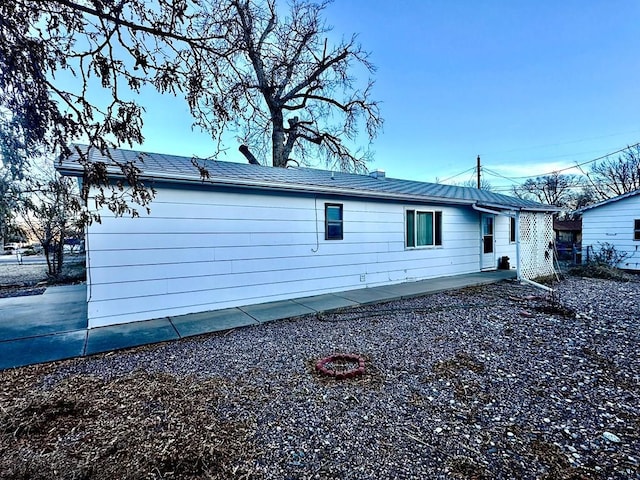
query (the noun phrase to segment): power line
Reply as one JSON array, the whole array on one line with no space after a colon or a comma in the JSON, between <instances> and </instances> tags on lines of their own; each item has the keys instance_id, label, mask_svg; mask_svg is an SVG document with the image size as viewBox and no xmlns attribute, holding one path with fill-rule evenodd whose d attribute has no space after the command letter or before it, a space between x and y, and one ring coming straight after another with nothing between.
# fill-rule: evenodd
<instances>
[{"instance_id":1,"label":"power line","mask_svg":"<svg viewBox=\"0 0 640 480\"><path fill-rule=\"evenodd\" d=\"M501 152L485 153L480 155L498 155L522 151L533 150L543 148L553 147L573 144L580 143L623 135L636 134L638 133L638 130L633 130L631 131L616 133L594 137L584 138L582 139L543 145L538 145L513 149Z\"/></svg>"},{"instance_id":2,"label":"power line","mask_svg":"<svg viewBox=\"0 0 640 480\"><path fill-rule=\"evenodd\" d=\"M439 183L444 183L455 178L460 176L466 173L471 171L475 171L475 167L471 167L471 168L464 170L464 171L447 178L443 180L439 180Z\"/></svg>"},{"instance_id":3,"label":"power line","mask_svg":"<svg viewBox=\"0 0 640 480\"><path fill-rule=\"evenodd\" d=\"M485 166L483 170L483 171L488 173L496 177L499 177L517 184L521 183L517 181L498 173L493 170L488 168Z\"/></svg>"},{"instance_id":4,"label":"power line","mask_svg":"<svg viewBox=\"0 0 640 480\"><path fill-rule=\"evenodd\" d=\"M618 150L606 154L593 159L578 163L569 167L554 170L550 172L543 173L534 175L511 177L507 177L490 170L485 167L484 168L485 171L491 171L495 175L510 181L517 183L516 180L520 180L535 177L542 177L547 175L551 175L565 171L575 168L580 168L582 166L595 162L624 151L628 149L640 146L640 141L638 143L618 149Z\"/></svg>"}]
</instances>

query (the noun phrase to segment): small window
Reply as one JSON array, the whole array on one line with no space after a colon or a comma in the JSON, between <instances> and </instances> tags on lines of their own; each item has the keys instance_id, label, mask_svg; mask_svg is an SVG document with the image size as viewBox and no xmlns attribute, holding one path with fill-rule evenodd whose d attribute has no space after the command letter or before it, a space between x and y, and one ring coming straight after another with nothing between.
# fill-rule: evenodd
<instances>
[{"instance_id":1,"label":"small window","mask_svg":"<svg viewBox=\"0 0 640 480\"><path fill-rule=\"evenodd\" d=\"M406 246L410 248L426 246L438 246L442 245L442 212L438 211L428 211L406 210Z\"/></svg>"},{"instance_id":2,"label":"small window","mask_svg":"<svg viewBox=\"0 0 640 480\"><path fill-rule=\"evenodd\" d=\"M636 240L640 241L640 219L635 219L634 222L634 240Z\"/></svg>"},{"instance_id":3,"label":"small window","mask_svg":"<svg viewBox=\"0 0 640 480\"><path fill-rule=\"evenodd\" d=\"M343 204L327 204L325 206L325 240L343 240Z\"/></svg>"},{"instance_id":4,"label":"small window","mask_svg":"<svg viewBox=\"0 0 640 480\"><path fill-rule=\"evenodd\" d=\"M514 217L510 217L510 235L509 239L510 243L515 243L516 241L516 218Z\"/></svg>"}]
</instances>

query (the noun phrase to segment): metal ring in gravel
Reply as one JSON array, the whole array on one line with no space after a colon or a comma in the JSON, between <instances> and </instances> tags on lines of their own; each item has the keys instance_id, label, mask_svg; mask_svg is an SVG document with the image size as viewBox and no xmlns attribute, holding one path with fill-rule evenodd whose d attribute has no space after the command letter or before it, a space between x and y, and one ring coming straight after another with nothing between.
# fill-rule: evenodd
<instances>
[{"instance_id":1,"label":"metal ring in gravel","mask_svg":"<svg viewBox=\"0 0 640 480\"><path fill-rule=\"evenodd\" d=\"M355 354L334 354L318 360L316 364L316 370L322 374L340 379L352 378L364 374L365 368L365 362L363 358Z\"/></svg>"}]
</instances>

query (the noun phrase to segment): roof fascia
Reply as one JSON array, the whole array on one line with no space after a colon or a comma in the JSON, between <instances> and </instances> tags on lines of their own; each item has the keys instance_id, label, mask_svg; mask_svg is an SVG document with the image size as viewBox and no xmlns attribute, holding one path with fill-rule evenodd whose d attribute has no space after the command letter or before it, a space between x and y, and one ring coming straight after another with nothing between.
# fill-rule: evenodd
<instances>
[{"instance_id":1,"label":"roof fascia","mask_svg":"<svg viewBox=\"0 0 640 480\"><path fill-rule=\"evenodd\" d=\"M581 208L574 211L574 213L582 214L585 211L596 208L616 202L622 200L633 197L636 195L640 194L640 190L636 190L605 200L595 204L586 206Z\"/></svg>"}]
</instances>

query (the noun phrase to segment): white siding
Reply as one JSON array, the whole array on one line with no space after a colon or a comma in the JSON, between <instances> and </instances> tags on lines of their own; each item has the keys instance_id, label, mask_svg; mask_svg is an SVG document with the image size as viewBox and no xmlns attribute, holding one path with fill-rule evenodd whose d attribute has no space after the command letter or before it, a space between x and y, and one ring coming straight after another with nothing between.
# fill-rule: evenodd
<instances>
[{"instance_id":1,"label":"white siding","mask_svg":"<svg viewBox=\"0 0 640 480\"><path fill-rule=\"evenodd\" d=\"M151 215L138 218L114 218L104 211L101 224L93 224L87 233L90 289L89 294L89 327L93 327L231 307L435 277L467 273L479 271L480 240L478 212L466 207L414 205L410 208L443 211L443 247L412 249L404 249L404 211L409 205L348 199L268 194L201 191L184 189L160 188L151 208ZM344 240L326 240L324 234L324 202L344 204ZM514 265L515 245L509 244L508 217L498 217L496 229L496 256L509 255Z\"/></svg>"},{"instance_id":2,"label":"white siding","mask_svg":"<svg viewBox=\"0 0 640 480\"><path fill-rule=\"evenodd\" d=\"M628 256L618 267L633 270L640 270L640 241L634 241L634 219L640 219L640 195L636 195L587 210L583 213L582 224L582 235L583 261L587 260L587 247L591 247L597 251L601 249L599 244L607 243L612 244L619 253L625 252Z\"/></svg>"}]
</instances>

